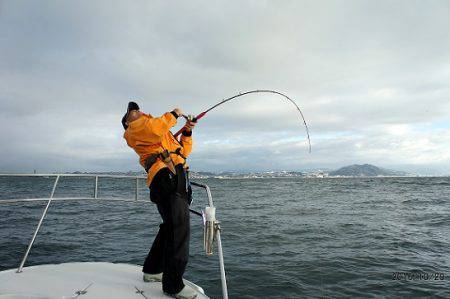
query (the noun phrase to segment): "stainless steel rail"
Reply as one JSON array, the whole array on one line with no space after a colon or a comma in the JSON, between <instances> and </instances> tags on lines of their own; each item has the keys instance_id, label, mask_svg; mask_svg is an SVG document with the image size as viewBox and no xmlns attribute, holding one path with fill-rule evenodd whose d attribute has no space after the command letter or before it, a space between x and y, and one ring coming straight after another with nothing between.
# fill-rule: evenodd
<instances>
[{"instance_id":1,"label":"stainless steel rail","mask_svg":"<svg viewBox=\"0 0 450 299\"><path fill-rule=\"evenodd\" d=\"M140 199L138 200L126 198L105 198L83 197L67 197L57 198L53 197L51 201L72 201L83 200L104 201L115 201L136 202L140 202L149 203L152 201L148 200L144 200ZM0 201L0 205L5 204L17 203L28 202L32 202L47 201L50 199L48 198L25 198L23 199L1 199Z\"/></svg>"},{"instance_id":2,"label":"stainless steel rail","mask_svg":"<svg viewBox=\"0 0 450 299\"><path fill-rule=\"evenodd\" d=\"M219 221L214 222L215 232L217 242L219 258L219 261L221 277L222 291L224 299L228 299L227 285L226 278L224 263L223 251L220 232L221 230ZM205 190L208 198L208 203L210 207L214 207L213 201L210 189L206 184L202 184L194 182L191 182L191 185L206 189Z\"/></svg>"},{"instance_id":3,"label":"stainless steel rail","mask_svg":"<svg viewBox=\"0 0 450 299\"><path fill-rule=\"evenodd\" d=\"M190 181L191 185L205 189L205 190L207 194L208 201L208 205L212 207L214 206L210 189L207 185L194 182Z\"/></svg>"},{"instance_id":4,"label":"stainless steel rail","mask_svg":"<svg viewBox=\"0 0 450 299\"><path fill-rule=\"evenodd\" d=\"M106 175L87 174L0 174L0 177L55 177L55 181L49 198L36 198L14 199L4 199L0 200L0 204L6 204L26 202L47 201L47 204L44 210L22 260L19 267L16 272L21 273L22 271L31 249L52 201L85 200L110 200L117 201L140 202L151 202L148 200L139 200L138 197L139 179L146 179L145 176ZM95 178L93 197L79 197L55 198L54 196L60 177L90 177ZM135 179L135 200L123 198L99 198L98 193L98 182L100 177L109 178L120 178ZM228 299L228 295L225 271L222 245L220 233L220 225L219 221L215 221L215 230L218 248L219 259L222 289L223 298ZM208 206L213 207L214 205L210 189L207 185L194 182L191 182L191 185L205 189L208 201ZM190 211L196 214L200 214L200 213L192 210Z\"/></svg>"},{"instance_id":5,"label":"stainless steel rail","mask_svg":"<svg viewBox=\"0 0 450 299\"><path fill-rule=\"evenodd\" d=\"M145 179L148 177L144 176L120 175L98 174L73 174L69 173L59 174L1 174L0 172L0 177L54 177L58 176L63 177L98 177L119 178L134 178Z\"/></svg>"},{"instance_id":6,"label":"stainless steel rail","mask_svg":"<svg viewBox=\"0 0 450 299\"><path fill-rule=\"evenodd\" d=\"M139 179L146 179L146 176L135 176L119 175L97 174L0 174L0 177L80 177L95 178L94 191L94 199L99 198L98 193L98 184L99 178L107 178L130 179L136 179L135 190L135 201L139 201L138 198ZM29 201L36 200L34 199L26 199ZM10 203L14 200L9 200ZM2 202L0 199L0 205ZM84 198L79 198L82 199ZM89 199L91 198L86 198ZM61 200L63 199L58 199Z\"/></svg>"},{"instance_id":7,"label":"stainless steel rail","mask_svg":"<svg viewBox=\"0 0 450 299\"><path fill-rule=\"evenodd\" d=\"M21 263L17 271L18 273L22 272L23 267L36 238L38 232L42 224L44 218L47 212L54 195L58 181L60 177L59 174L56 178L50 197L37 226L37 227L34 233L31 241L29 244Z\"/></svg>"},{"instance_id":8,"label":"stainless steel rail","mask_svg":"<svg viewBox=\"0 0 450 299\"><path fill-rule=\"evenodd\" d=\"M98 197L98 176L96 176L95 179L95 185L94 194L94 198L97 199Z\"/></svg>"},{"instance_id":9,"label":"stainless steel rail","mask_svg":"<svg viewBox=\"0 0 450 299\"><path fill-rule=\"evenodd\" d=\"M29 244L22 260L16 272L21 273L28 256L45 217L48 211L51 202L54 201L81 200L87 200L91 199L98 200L98 185L99 177L110 178L122 178L134 179L136 180L135 187L135 195L134 202L149 202L142 200L138 200L139 179L146 179L146 176L135 176L113 175L82 174L0 174L0 177L56 177L51 194L49 198L37 198L15 199L0 200L0 204L16 203L23 202L48 201L46 206L43 212ZM60 178L61 177L84 177L95 178L95 181L93 198L54 198L55 191ZM108 198L108 200L131 201L130 199L116 198Z\"/></svg>"}]
</instances>

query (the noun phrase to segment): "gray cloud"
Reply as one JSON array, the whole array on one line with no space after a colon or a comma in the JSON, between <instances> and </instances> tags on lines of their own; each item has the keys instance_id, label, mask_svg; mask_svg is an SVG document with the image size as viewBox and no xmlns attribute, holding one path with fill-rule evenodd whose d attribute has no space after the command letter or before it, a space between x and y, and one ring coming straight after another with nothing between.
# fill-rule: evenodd
<instances>
[{"instance_id":1,"label":"gray cloud","mask_svg":"<svg viewBox=\"0 0 450 299\"><path fill-rule=\"evenodd\" d=\"M143 110L158 115L177 106L190 113L197 113L223 98L248 89L271 88L286 92L298 101L310 125L313 142L313 154L307 155L304 130L290 104L272 96L262 95L248 97L213 112L198 125L191 165L195 169L301 169L309 167L335 167L355 162L450 173L450 141L442 136L449 135L450 83L450 5L444 1L425 3L405 1L390 2L340 1L315 2L311 1L280 2L270 1L173 3L164 1L108 2L104 1L50 2L3 1L0 5L0 135L2 139L0 172L18 171L111 170L138 169L135 155L123 142L120 119L128 99L138 99Z\"/></svg>"}]
</instances>

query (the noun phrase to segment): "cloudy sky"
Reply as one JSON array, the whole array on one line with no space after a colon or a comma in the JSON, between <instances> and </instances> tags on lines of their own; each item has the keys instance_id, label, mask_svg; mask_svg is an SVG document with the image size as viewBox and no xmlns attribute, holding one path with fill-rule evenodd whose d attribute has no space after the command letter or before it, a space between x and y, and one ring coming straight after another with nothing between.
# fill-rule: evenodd
<instances>
[{"instance_id":1,"label":"cloudy sky","mask_svg":"<svg viewBox=\"0 0 450 299\"><path fill-rule=\"evenodd\" d=\"M0 1L0 172L75 171L138 170L137 157L122 138L123 131L120 121L129 100L136 100L144 112L159 115L176 107L195 115L223 98L251 89L274 89L287 93L300 105L309 124L312 143L312 153L308 154L305 132L292 105L275 95L255 95L242 98L213 111L199 123L194 134L195 148L189 160L192 170L300 170L316 168L333 168L356 163L369 163L384 167L430 174L449 174L450 167L450 1L135 1Z\"/></svg>"}]
</instances>

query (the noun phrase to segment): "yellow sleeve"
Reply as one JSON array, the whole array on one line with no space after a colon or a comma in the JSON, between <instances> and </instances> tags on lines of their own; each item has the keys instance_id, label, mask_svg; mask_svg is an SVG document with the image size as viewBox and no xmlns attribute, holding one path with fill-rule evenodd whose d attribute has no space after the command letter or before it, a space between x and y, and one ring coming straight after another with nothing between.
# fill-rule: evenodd
<instances>
[{"instance_id":1,"label":"yellow sleeve","mask_svg":"<svg viewBox=\"0 0 450 299\"><path fill-rule=\"evenodd\" d=\"M128 131L125 131L123 137L126 141L128 146L132 148L133 148L134 144L131 139L128 133Z\"/></svg>"},{"instance_id":2,"label":"yellow sleeve","mask_svg":"<svg viewBox=\"0 0 450 299\"><path fill-rule=\"evenodd\" d=\"M153 133L159 136L163 136L165 134L175 125L176 125L177 121L176 117L170 112L167 112L160 117L150 118L147 121L146 126L150 128Z\"/></svg>"},{"instance_id":3,"label":"yellow sleeve","mask_svg":"<svg viewBox=\"0 0 450 299\"><path fill-rule=\"evenodd\" d=\"M186 136L182 134L181 137L180 141L182 145L182 147L181 154L186 157L191 153L193 144L192 135L188 136Z\"/></svg>"}]
</instances>

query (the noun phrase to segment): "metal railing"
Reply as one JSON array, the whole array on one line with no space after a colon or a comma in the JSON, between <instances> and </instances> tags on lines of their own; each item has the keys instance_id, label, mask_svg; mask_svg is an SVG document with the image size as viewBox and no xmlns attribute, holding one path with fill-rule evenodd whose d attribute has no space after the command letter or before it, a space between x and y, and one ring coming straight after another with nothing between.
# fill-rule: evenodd
<instances>
[{"instance_id":1,"label":"metal railing","mask_svg":"<svg viewBox=\"0 0 450 299\"><path fill-rule=\"evenodd\" d=\"M138 200L139 179L146 179L146 176L107 175L85 174L0 174L0 177L55 177L55 181L49 198L35 198L13 199L0 199L0 204L41 201L47 201L46 205L36 228L22 260L16 272L21 273L39 231L52 201L88 200L110 200L117 201L140 202L151 202L148 200ZM95 178L93 197L69 197L55 198L54 196L59 181L61 177L90 177ZM125 198L100 198L98 195L98 186L99 178L112 178L135 179L135 187L134 198L133 200ZM221 279L223 298L228 299L227 285L226 280L222 244L220 234L220 222L215 220L214 224L215 236L215 240L217 240ZM191 185L196 187L203 188L206 192L209 207L214 207L210 189L207 185L194 182L191 182ZM191 212L204 218L203 213L190 209Z\"/></svg>"},{"instance_id":2,"label":"metal railing","mask_svg":"<svg viewBox=\"0 0 450 299\"><path fill-rule=\"evenodd\" d=\"M221 230L219 221L215 221L214 223L215 237L217 241L219 258L220 271L221 275L221 282L222 286L223 298L228 299L227 285L224 265L224 261L222 245L220 232ZM210 189L206 184L200 184L195 182L191 182L191 185L205 189L208 199L208 203L209 207L214 207L214 206Z\"/></svg>"},{"instance_id":3,"label":"metal railing","mask_svg":"<svg viewBox=\"0 0 450 299\"><path fill-rule=\"evenodd\" d=\"M77 198L73 197L67 198L53 198L53 200L63 200L86 199L98 199L98 186L99 178L109 178L130 179L134 179L136 182L134 192L134 201L144 201L142 200L138 200L139 179L147 179L147 176L130 176L122 175L92 174L0 174L0 177L80 177L95 178L94 191L94 195L92 198L88 197L81 197ZM2 200L1 203L6 203L24 201L36 201L47 200L50 198L32 198L30 199L10 199ZM114 200L118 200L129 201L129 199L122 198Z\"/></svg>"}]
</instances>

